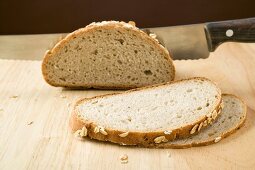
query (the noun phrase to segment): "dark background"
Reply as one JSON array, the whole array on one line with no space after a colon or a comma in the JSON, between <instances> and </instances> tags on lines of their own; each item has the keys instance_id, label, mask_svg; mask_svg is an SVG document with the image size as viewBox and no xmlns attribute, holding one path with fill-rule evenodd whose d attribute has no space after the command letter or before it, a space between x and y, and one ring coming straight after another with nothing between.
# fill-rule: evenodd
<instances>
[{"instance_id":1,"label":"dark background","mask_svg":"<svg viewBox=\"0 0 255 170\"><path fill-rule=\"evenodd\" d=\"M0 34L24 34L47 33L57 33L70 32L78 28L83 27L94 21L113 20L120 20L127 21L132 20L136 22L138 27L151 27L190 24L213 21L251 17L255 16L255 0L159 0L155 1L147 0L96 0L18 0L0 0Z\"/></svg>"}]
</instances>

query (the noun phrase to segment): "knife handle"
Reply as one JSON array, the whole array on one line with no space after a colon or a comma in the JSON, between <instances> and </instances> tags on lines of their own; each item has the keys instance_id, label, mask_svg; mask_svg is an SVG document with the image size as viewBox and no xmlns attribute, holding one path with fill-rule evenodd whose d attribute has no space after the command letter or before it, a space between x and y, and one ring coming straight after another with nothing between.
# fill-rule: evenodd
<instances>
[{"instance_id":1,"label":"knife handle","mask_svg":"<svg viewBox=\"0 0 255 170\"><path fill-rule=\"evenodd\" d=\"M246 19L242 19L225 21L217 22L206 23L204 27L209 51L212 52L221 44L225 42L255 42L255 18L250 18Z\"/></svg>"}]
</instances>

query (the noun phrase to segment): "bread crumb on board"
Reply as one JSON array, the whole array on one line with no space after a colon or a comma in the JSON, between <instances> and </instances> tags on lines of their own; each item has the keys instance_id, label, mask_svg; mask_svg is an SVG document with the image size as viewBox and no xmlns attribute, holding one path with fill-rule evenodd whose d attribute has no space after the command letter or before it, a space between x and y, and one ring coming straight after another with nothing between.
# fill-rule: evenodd
<instances>
[{"instance_id":1,"label":"bread crumb on board","mask_svg":"<svg viewBox=\"0 0 255 170\"><path fill-rule=\"evenodd\" d=\"M30 125L33 124L33 121L31 121L26 125Z\"/></svg>"},{"instance_id":2,"label":"bread crumb on board","mask_svg":"<svg viewBox=\"0 0 255 170\"><path fill-rule=\"evenodd\" d=\"M12 98L14 99L20 97L17 95L13 95L9 97Z\"/></svg>"},{"instance_id":3,"label":"bread crumb on board","mask_svg":"<svg viewBox=\"0 0 255 170\"><path fill-rule=\"evenodd\" d=\"M120 156L120 160L122 164L127 164L128 162L128 155L126 154L124 154Z\"/></svg>"}]
</instances>

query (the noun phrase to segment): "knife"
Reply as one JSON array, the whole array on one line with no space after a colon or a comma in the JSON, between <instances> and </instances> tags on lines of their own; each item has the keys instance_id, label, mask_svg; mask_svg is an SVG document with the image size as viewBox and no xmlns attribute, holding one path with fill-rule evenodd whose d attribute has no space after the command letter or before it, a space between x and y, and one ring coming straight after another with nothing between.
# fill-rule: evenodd
<instances>
[{"instance_id":1,"label":"knife","mask_svg":"<svg viewBox=\"0 0 255 170\"><path fill-rule=\"evenodd\" d=\"M202 24L198 24L182 26L163 27L153 28L146 28L144 32L155 34L157 39L169 50L172 55L173 59L177 60L186 59L195 59L206 58L209 56L210 52L214 52L219 45L225 42L241 42L250 43L255 42L255 18L246 18L248 19L229 20L227 21L213 22Z\"/></svg>"},{"instance_id":2,"label":"knife","mask_svg":"<svg viewBox=\"0 0 255 170\"><path fill-rule=\"evenodd\" d=\"M255 18L250 18L246 19L232 20L227 21L213 22L203 24L163 27L149 28L141 29L148 33L154 33L161 44L165 46L169 50L172 55L173 59L177 60L186 59L192 59L207 58L211 52L215 51L215 50L220 44L228 41L241 42L255 42ZM46 34L44 35L35 35L13 36L0 36L0 58L10 59L31 60L42 60L44 54L46 50L52 47L60 39L67 34Z\"/></svg>"}]
</instances>

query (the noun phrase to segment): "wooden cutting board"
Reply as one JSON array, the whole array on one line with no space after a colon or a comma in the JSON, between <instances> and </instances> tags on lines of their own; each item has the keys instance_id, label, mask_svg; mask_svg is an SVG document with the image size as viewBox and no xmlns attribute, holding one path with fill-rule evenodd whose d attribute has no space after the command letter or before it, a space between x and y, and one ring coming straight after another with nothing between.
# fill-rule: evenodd
<instances>
[{"instance_id":1,"label":"wooden cutting board","mask_svg":"<svg viewBox=\"0 0 255 170\"><path fill-rule=\"evenodd\" d=\"M223 92L236 94L243 98L248 107L248 115L247 120L244 126L234 134L218 143L210 146L185 149L150 149L130 147L126 147L105 143L88 140L81 141L73 137L69 130L68 124L71 106L76 100L82 97L89 97L101 94L109 93L112 91L88 90L76 90L74 91L60 88L52 87L45 83L42 77L40 67L41 61L28 61L0 60L0 170L23 169L94 169L117 169L115 170L124 169L193 169L255 169L255 75L255 44L242 44L228 43L221 46L207 60L187 61L175 61L177 73L177 79L185 78L195 76L204 76L209 78L218 83ZM121 164L119 157L124 154L128 154L129 160L127 164Z\"/></svg>"}]
</instances>

